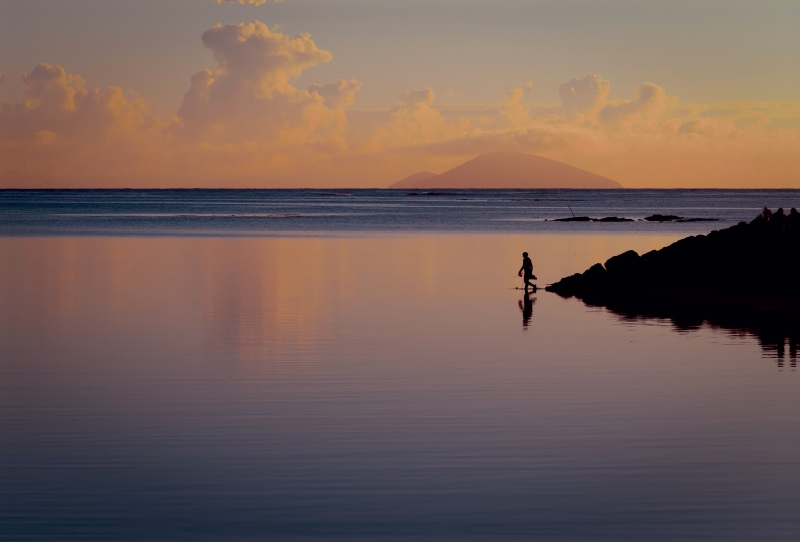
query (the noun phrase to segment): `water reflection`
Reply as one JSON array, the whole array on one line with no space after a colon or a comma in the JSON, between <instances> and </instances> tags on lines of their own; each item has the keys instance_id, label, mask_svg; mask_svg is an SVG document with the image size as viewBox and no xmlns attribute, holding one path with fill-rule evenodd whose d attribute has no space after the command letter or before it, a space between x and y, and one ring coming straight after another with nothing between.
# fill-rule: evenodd
<instances>
[{"instance_id":1,"label":"water reflection","mask_svg":"<svg viewBox=\"0 0 800 542\"><path fill-rule=\"evenodd\" d=\"M667 319L678 331L691 331L700 329L705 325L735 336L754 336L765 354L775 359L778 367L783 368L788 360L789 366L795 369L797 365L797 352L800 341L800 316L795 312L761 309L746 309L711 303L686 301L667 299L630 299L626 300L616 300L607 306L610 311L628 321L645 321L649 319Z\"/></svg>"},{"instance_id":2,"label":"water reflection","mask_svg":"<svg viewBox=\"0 0 800 542\"><path fill-rule=\"evenodd\" d=\"M519 253L529 251L541 281L549 282L630 248L642 252L670 244L675 238L582 236L415 236L308 239L0 239L0 539L193 540L283 540L424 539L449 540L552 539L620 542L650 540L789 540L800 528L800 433L785 429L800 425L797 372L774 376L751 337L725 345L725 335L707 328L681 335L665 325L620 325L617 319L574 300L516 292Z\"/></svg>"}]
</instances>

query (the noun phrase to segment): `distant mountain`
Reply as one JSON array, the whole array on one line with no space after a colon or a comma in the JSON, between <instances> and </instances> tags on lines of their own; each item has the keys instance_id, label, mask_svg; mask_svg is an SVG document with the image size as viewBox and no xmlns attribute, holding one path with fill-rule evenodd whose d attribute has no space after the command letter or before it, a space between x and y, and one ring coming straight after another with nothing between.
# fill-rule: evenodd
<instances>
[{"instance_id":1,"label":"distant mountain","mask_svg":"<svg viewBox=\"0 0 800 542\"><path fill-rule=\"evenodd\" d=\"M390 188L407 188L416 186L417 183L421 183L426 181L433 177L437 177L437 174L432 172L425 171L413 174L401 180L389 187Z\"/></svg>"},{"instance_id":2,"label":"distant mountain","mask_svg":"<svg viewBox=\"0 0 800 542\"><path fill-rule=\"evenodd\" d=\"M435 188L513 188L517 189L534 188L588 188L592 189L613 188L623 188L620 184L610 179L558 161L531 154L506 152L483 154L438 176L429 172L416 173L394 184L388 188L422 189Z\"/></svg>"}]
</instances>

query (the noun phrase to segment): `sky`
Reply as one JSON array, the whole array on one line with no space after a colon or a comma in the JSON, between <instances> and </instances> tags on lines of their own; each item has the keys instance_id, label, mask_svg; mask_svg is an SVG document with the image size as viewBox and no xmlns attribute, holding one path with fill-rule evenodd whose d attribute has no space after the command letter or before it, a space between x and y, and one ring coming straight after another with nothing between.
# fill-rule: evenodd
<instances>
[{"instance_id":1,"label":"sky","mask_svg":"<svg viewBox=\"0 0 800 542\"><path fill-rule=\"evenodd\" d=\"M0 187L383 187L417 171L442 172L484 152L513 151L540 154L614 179L628 187L800 187L800 2L780 1L478 0L268 0L1 0L0 13Z\"/></svg>"}]
</instances>

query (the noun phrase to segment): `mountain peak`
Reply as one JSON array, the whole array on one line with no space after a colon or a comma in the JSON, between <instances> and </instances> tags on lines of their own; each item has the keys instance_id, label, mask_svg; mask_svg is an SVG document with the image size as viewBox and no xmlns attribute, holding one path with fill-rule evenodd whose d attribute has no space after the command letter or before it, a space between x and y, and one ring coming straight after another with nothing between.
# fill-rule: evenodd
<instances>
[{"instance_id":1,"label":"mountain peak","mask_svg":"<svg viewBox=\"0 0 800 542\"><path fill-rule=\"evenodd\" d=\"M623 188L620 184L610 179L558 161L531 154L514 152L493 152L480 155L440 175L435 175L428 172L417 173L392 185L388 188L502 188L525 189L548 188L588 188L592 189Z\"/></svg>"}]
</instances>

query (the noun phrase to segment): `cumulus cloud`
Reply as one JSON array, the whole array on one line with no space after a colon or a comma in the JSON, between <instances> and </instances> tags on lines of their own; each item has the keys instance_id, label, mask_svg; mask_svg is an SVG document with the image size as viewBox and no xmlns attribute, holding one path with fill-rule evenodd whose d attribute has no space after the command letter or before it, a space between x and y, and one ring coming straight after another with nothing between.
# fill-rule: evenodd
<instances>
[{"instance_id":1,"label":"cumulus cloud","mask_svg":"<svg viewBox=\"0 0 800 542\"><path fill-rule=\"evenodd\" d=\"M137 93L116 87L92 88L81 77L55 65L39 64L21 78L26 91L23 103L0 103L0 187L82 186L381 186L420 170L442 171L486 151L509 150L541 154L614 178L626 186L800 186L800 103L742 103L684 104L655 83L644 83L632 90L630 99L609 100L610 83L594 73L559 86L560 104L528 104L524 99L532 84L512 89L495 104L437 105L435 90L427 87L403 92L382 110L353 110L361 83L347 78L295 88L296 78L333 57L305 33L292 37L254 20L249 23L213 26L201 38L213 56L213 65L193 75L175 116L157 116Z\"/></svg>"},{"instance_id":2,"label":"cumulus cloud","mask_svg":"<svg viewBox=\"0 0 800 542\"><path fill-rule=\"evenodd\" d=\"M148 177L143 182L156 185L166 178L174 184L219 182L235 173L241 185L277 181L289 183L297 177L298 164L311 164L317 159L348 152L346 108L352 103L361 83L354 79L311 85L306 91L295 88L291 82L306 69L331 60L331 53L319 48L307 34L290 37L255 20L247 24L216 25L203 34L202 39L213 55L217 65L193 75L176 117L164 118L151 114L148 104L135 95L118 88L88 89L82 77L67 73L62 67L41 64L23 78L27 98L23 104L0 105L0 143L12 158L0 164L0 180L5 185L35 178L57 183L66 182L101 183L126 182L150 167L162 171L161 178ZM109 168L130 162L132 169L110 175ZM14 147L22 152L9 152Z\"/></svg>"},{"instance_id":3,"label":"cumulus cloud","mask_svg":"<svg viewBox=\"0 0 800 542\"><path fill-rule=\"evenodd\" d=\"M236 3L245 5L249 5L258 6L267 2L269 0L224 0L228 3ZM215 0L216 3L221 4L223 0ZM283 0L275 0L275 2L279 2Z\"/></svg>"},{"instance_id":4,"label":"cumulus cloud","mask_svg":"<svg viewBox=\"0 0 800 542\"><path fill-rule=\"evenodd\" d=\"M531 108L521 104L522 97L533 89L533 83L529 82L524 87L510 89L504 100L502 114L510 125L514 127L524 126L531 120L530 116Z\"/></svg>"},{"instance_id":5,"label":"cumulus cloud","mask_svg":"<svg viewBox=\"0 0 800 542\"><path fill-rule=\"evenodd\" d=\"M431 87L403 92L395 105L388 113L387 117L375 130L375 135L359 145L360 150L367 150L371 152L384 151L394 152L398 150L439 142L465 136L470 130L470 122L465 119L448 120L439 109L433 106L436 96Z\"/></svg>"},{"instance_id":6,"label":"cumulus cloud","mask_svg":"<svg viewBox=\"0 0 800 542\"><path fill-rule=\"evenodd\" d=\"M644 83L636 89L635 99L629 101L625 100L607 105L599 111L598 117L601 122L616 128L624 127L630 129L640 128L647 129L653 129L661 119L668 105L668 100L665 90L652 83Z\"/></svg>"},{"instance_id":7,"label":"cumulus cloud","mask_svg":"<svg viewBox=\"0 0 800 542\"><path fill-rule=\"evenodd\" d=\"M181 123L180 136L195 139L230 143L253 142L263 145L311 144L344 147L345 143L341 136L346 120L342 111L353 102L355 93L362 86L355 80L342 80L322 85L316 84L305 90L297 90L290 82L306 69L331 60L333 55L318 47L307 33L292 38L258 21L242 24L216 25L203 34L202 41L212 52L217 64L214 70L205 70L194 75L178 112Z\"/></svg>"},{"instance_id":8,"label":"cumulus cloud","mask_svg":"<svg viewBox=\"0 0 800 542\"><path fill-rule=\"evenodd\" d=\"M574 78L570 81L559 86L559 96L561 100L561 111L567 116L579 114L589 118L605 107L610 89L610 83L597 74L591 74L581 79Z\"/></svg>"},{"instance_id":9,"label":"cumulus cloud","mask_svg":"<svg viewBox=\"0 0 800 542\"><path fill-rule=\"evenodd\" d=\"M170 120L158 118L151 114L147 103L136 94L115 87L87 89L81 76L69 74L61 67L41 63L30 72L22 75L26 98L24 102L17 104L0 104L0 148L3 158L0 162L0 186L25 185L27 179L44 186L58 186L83 179L104 178L125 176L125 167L132 167L144 157L151 158L157 156ZM135 173L140 174L145 167Z\"/></svg>"},{"instance_id":10,"label":"cumulus cloud","mask_svg":"<svg viewBox=\"0 0 800 542\"><path fill-rule=\"evenodd\" d=\"M345 108L351 105L355 99L355 93L363 86L357 80L353 79L346 81L340 80L322 85L318 84L312 84L308 90L311 95L315 93L322 97L326 106L333 109Z\"/></svg>"},{"instance_id":11,"label":"cumulus cloud","mask_svg":"<svg viewBox=\"0 0 800 542\"><path fill-rule=\"evenodd\" d=\"M491 114L484 105L474 107L484 116L493 116L495 121L432 142L419 144L414 149L423 162L434 157L460 156L459 163L479 153L501 150L536 153L594 171L615 179L630 187L705 187L800 186L800 180L795 173L800 166L800 130L780 128L788 122L800 122L800 104L728 104L726 109L698 104L684 104L654 83L644 83L635 90L633 99L608 101L609 84L596 74L574 80L561 86L562 104L526 106L519 103L525 89L511 89L502 103ZM774 127L776 118L784 124ZM769 116L772 111L784 116Z\"/></svg>"}]
</instances>

